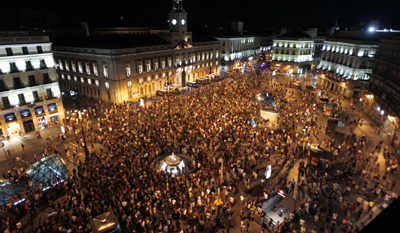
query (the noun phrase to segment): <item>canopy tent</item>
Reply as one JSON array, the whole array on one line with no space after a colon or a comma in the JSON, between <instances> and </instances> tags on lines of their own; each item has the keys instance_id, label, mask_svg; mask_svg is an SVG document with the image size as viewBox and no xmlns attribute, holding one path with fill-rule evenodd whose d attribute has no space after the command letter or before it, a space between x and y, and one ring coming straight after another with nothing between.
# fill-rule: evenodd
<instances>
[{"instance_id":1,"label":"canopy tent","mask_svg":"<svg viewBox=\"0 0 400 233\"><path fill-rule=\"evenodd\" d=\"M55 154L42 158L27 169L26 173L32 182L34 186L43 186L40 188L44 191L54 185L56 185L65 181L68 180L67 170L64 161L60 157Z\"/></svg>"},{"instance_id":2,"label":"canopy tent","mask_svg":"<svg viewBox=\"0 0 400 233\"><path fill-rule=\"evenodd\" d=\"M115 216L112 212L106 212L95 217L91 220L91 224L93 231L93 233L109 233L120 232L120 229L119 224L116 217Z\"/></svg>"}]
</instances>

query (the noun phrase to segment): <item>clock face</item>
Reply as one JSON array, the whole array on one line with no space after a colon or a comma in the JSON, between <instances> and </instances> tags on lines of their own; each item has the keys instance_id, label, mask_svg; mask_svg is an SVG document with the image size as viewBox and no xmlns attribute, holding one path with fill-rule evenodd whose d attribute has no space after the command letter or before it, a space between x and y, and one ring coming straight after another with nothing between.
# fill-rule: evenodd
<instances>
[{"instance_id":1,"label":"clock face","mask_svg":"<svg viewBox=\"0 0 400 233\"><path fill-rule=\"evenodd\" d=\"M181 24L182 26L185 25L186 21L185 23L185 19L182 18L181 20Z\"/></svg>"},{"instance_id":2,"label":"clock face","mask_svg":"<svg viewBox=\"0 0 400 233\"><path fill-rule=\"evenodd\" d=\"M172 21L172 25L176 25L177 24L177 20L176 19L172 19L171 23Z\"/></svg>"}]
</instances>

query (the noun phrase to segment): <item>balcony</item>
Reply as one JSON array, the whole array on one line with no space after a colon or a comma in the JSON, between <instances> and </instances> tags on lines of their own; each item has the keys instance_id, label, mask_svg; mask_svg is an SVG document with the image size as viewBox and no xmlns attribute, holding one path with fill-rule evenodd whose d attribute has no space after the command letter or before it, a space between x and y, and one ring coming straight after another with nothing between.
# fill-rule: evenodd
<instances>
[{"instance_id":1,"label":"balcony","mask_svg":"<svg viewBox=\"0 0 400 233\"><path fill-rule=\"evenodd\" d=\"M0 92L6 91L10 91L9 90L8 86L4 85L6 86L0 86Z\"/></svg>"},{"instance_id":2,"label":"balcony","mask_svg":"<svg viewBox=\"0 0 400 233\"><path fill-rule=\"evenodd\" d=\"M29 81L29 86L31 87L40 85L39 84L37 81L32 82L34 81L30 82L32 81Z\"/></svg>"},{"instance_id":3,"label":"balcony","mask_svg":"<svg viewBox=\"0 0 400 233\"><path fill-rule=\"evenodd\" d=\"M48 84L52 83L51 79L43 79L43 84Z\"/></svg>"},{"instance_id":4,"label":"balcony","mask_svg":"<svg viewBox=\"0 0 400 233\"><path fill-rule=\"evenodd\" d=\"M14 83L13 88L14 89L20 89L25 88L24 84L23 83L17 84Z\"/></svg>"},{"instance_id":5,"label":"balcony","mask_svg":"<svg viewBox=\"0 0 400 233\"><path fill-rule=\"evenodd\" d=\"M35 68L31 65L32 66L26 66L26 69L24 70L29 71L33 71L34 69Z\"/></svg>"},{"instance_id":6,"label":"balcony","mask_svg":"<svg viewBox=\"0 0 400 233\"><path fill-rule=\"evenodd\" d=\"M10 73L16 73L21 71L17 68L19 67L14 67L10 68Z\"/></svg>"},{"instance_id":7,"label":"balcony","mask_svg":"<svg viewBox=\"0 0 400 233\"><path fill-rule=\"evenodd\" d=\"M40 69L48 69L48 68L47 64L41 64L40 67Z\"/></svg>"}]
</instances>

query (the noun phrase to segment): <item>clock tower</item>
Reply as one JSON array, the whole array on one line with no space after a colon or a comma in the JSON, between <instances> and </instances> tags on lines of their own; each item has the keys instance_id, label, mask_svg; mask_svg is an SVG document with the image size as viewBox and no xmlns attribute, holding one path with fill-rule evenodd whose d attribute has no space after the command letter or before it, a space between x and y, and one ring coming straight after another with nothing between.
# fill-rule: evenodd
<instances>
[{"instance_id":1,"label":"clock tower","mask_svg":"<svg viewBox=\"0 0 400 233\"><path fill-rule=\"evenodd\" d=\"M169 14L169 28L170 32L178 32L181 34L186 34L187 30L187 14L183 7L183 1L181 0L173 0L173 9Z\"/></svg>"}]
</instances>

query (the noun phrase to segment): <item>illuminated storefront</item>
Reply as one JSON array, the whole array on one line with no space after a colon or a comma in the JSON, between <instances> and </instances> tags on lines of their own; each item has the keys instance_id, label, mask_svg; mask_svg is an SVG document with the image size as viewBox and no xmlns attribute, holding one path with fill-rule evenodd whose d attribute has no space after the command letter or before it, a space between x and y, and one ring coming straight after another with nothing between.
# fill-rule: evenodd
<instances>
[{"instance_id":1,"label":"illuminated storefront","mask_svg":"<svg viewBox=\"0 0 400 233\"><path fill-rule=\"evenodd\" d=\"M49 113L50 120L50 124L52 125L56 125L60 123L59 114L58 115L57 105L56 103L52 103L47 105Z\"/></svg>"},{"instance_id":2,"label":"illuminated storefront","mask_svg":"<svg viewBox=\"0 0 400 233\"><path fill-rule=\"evenodd\" d=\"M45 129L47 126L47 121L45 112L43 106L37 106L39 107L35 107L34 109L37 119L37 123L39 131L40 130Z\"/></svg>"},{"instance_id":3,"label":"illuminated storefront","mask_svg":"<svg viewBox=\"0 0 400 233\"><path fill-rule=\"evenodd\" d=\"M4 116L6 123L7 131L10 136L19 134L20 128L20 127L17 120L15 113L8 113L4 115Z\"/></svg>"}]
</instances>

